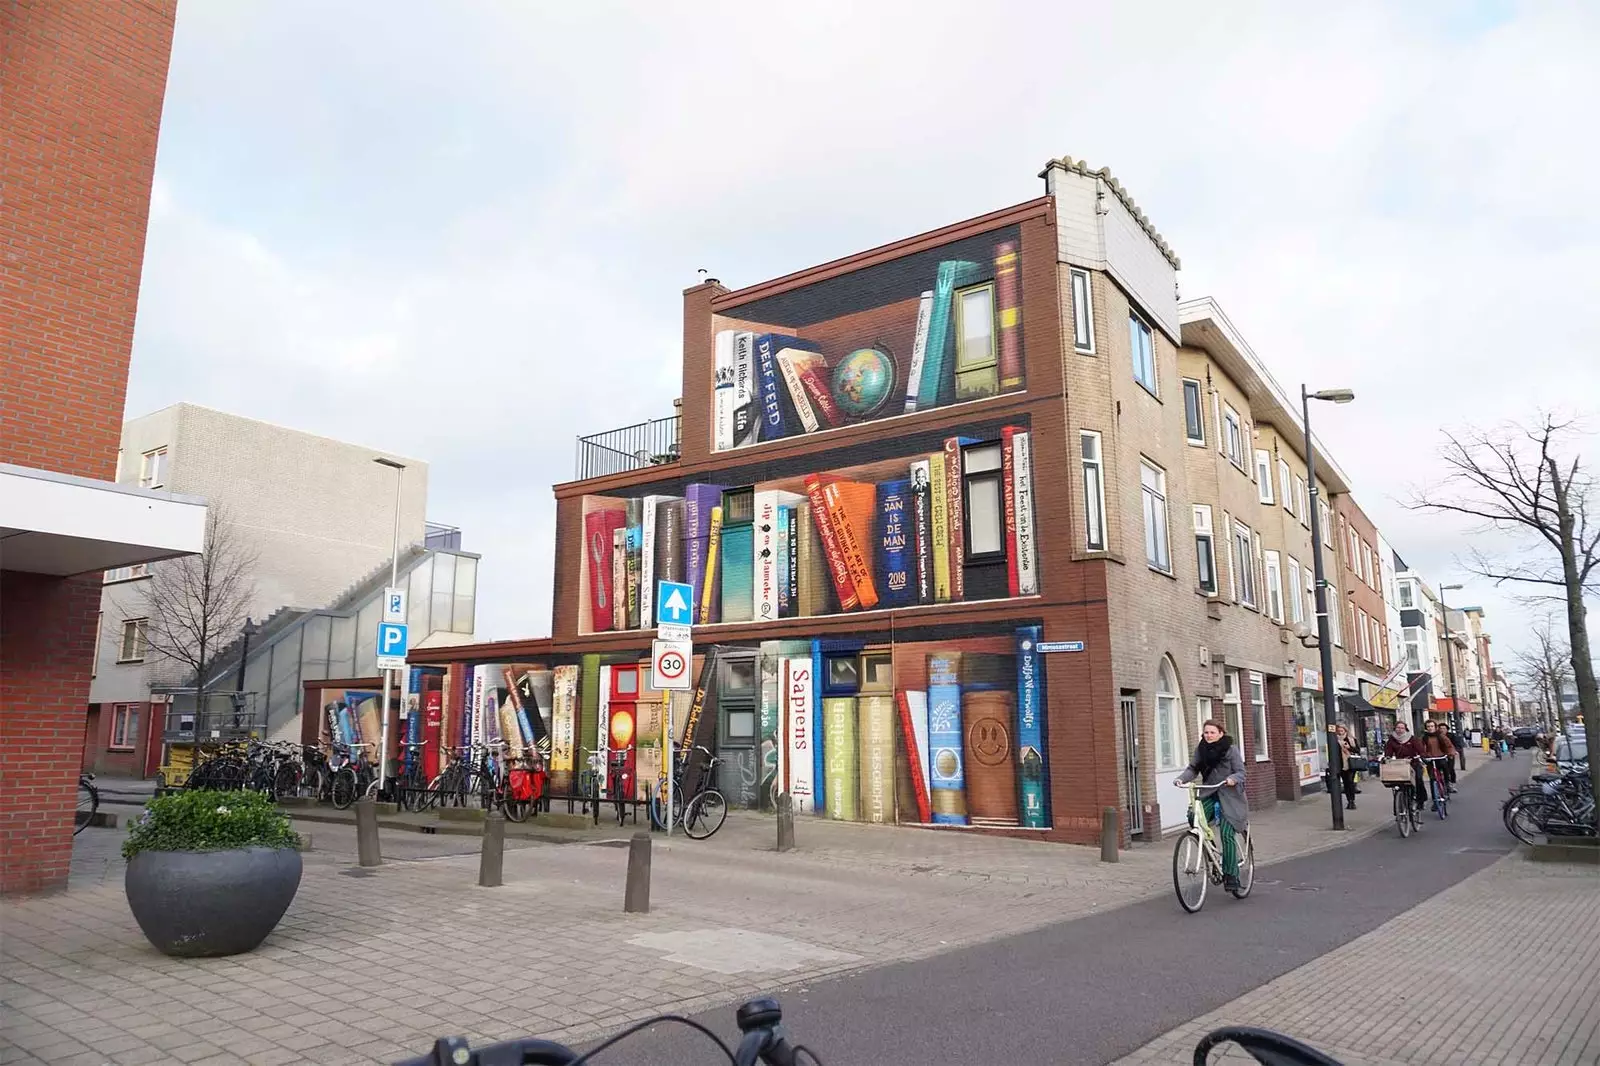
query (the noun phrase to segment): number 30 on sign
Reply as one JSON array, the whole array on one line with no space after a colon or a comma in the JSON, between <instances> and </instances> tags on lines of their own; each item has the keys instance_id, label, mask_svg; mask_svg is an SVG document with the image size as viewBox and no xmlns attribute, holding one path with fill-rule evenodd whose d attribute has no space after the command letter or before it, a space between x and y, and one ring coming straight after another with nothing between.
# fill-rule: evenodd
<instances>
[{"instance_id":1,"label":"number 30 on sign","mask_svg":"<svg viewBox=\"0 0 1600 1066\"><path fill-rule=\"evenodd\" d=\"M653 644L652 665L653 687L658 690L687 690L691 687L690 680L693 655L691 641L671 641L655 640Z\"/></svg>"}]
</instances>

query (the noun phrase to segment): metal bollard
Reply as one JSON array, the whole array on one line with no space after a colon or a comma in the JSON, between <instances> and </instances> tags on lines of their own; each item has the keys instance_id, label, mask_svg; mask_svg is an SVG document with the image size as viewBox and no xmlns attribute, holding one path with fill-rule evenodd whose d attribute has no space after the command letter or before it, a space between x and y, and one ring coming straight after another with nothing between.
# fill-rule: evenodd
<instances>
[{"instance_id":1,"label":"metal bollard","mask_svg":"<svg viewBox=\"0 0 1600 1066\"><path fill-rule=\"evenodd\" d=\"M776 801L777 819L777 841L776 850L781 853L791 850L795 847L794 830L794 812L792 796L786 792L779 794Z\"/></svg>"},{"instance_id":2,"label":"metal bollard","mask_svg":"<svg viewBox=\"0 0 1600 1066\"><path fill-rule=\"evenodd\" d=\"M1115 807L1103 807L1101 833L1101 862L1119 862L1119 837L1118 814Z\"/></svg>"},{"instance_id":3,"label":"metal bollard","mask_svg":"<svg viewBox=\"0 0 1600 1066\"><path fill-rule=\"evenodd\" d=\"M648 913L650 908L651 848L651 837L647 831L640 830L633 835L630 844L625 886L624 909L626 913Z\"/></svg>"},{"instance_id":4,"label":"metal bollard","mask_svg":"<svg viewBox=\"0 0 1600 1066\"><path fill-rule=\"evenodd\" d=\"M382 864L376 807L373 799L369 796L361 796L355 804L358 852L358 862L361 867L374 867Z\"/></svg>"},{"instance_id":5,"label":"metal bollard","mask_svg":"<svg viewBox=\"0 0 1600 1066\"><path fill-rule=\"evenodd\" d=\"M502 875L505 832L505 818L502 811L496 807L485 816L482 838L478 884L483 887L497 887L503 884Z\"/></svg>"}]
</instances>

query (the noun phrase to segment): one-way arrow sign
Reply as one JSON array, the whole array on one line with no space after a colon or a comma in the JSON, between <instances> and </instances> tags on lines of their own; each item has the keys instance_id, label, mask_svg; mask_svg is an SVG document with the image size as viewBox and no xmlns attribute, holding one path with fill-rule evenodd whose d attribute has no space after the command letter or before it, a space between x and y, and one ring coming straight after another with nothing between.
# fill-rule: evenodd
<instances>
[{"instance_id":1,"label":"one-way arrow sign","mask_svg":"<svg viewBox=\"0 0 1600 1066\"><path fill-rule=\"evenodd\" d=\"M663 625L676 625L689 626L692 621L692 590L689 584L661 580L658 584L657 605L657 623Z\"/></svg>"}]
</instances>

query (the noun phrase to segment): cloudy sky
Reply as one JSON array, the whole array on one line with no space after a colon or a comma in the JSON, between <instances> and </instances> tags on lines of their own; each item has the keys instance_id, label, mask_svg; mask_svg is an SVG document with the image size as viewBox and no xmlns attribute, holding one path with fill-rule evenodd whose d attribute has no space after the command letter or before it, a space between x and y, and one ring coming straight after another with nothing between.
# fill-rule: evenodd
<instances>
[{"instance_id":1,"label":"cloudy sky","mask_svg":"<svg viewBox=\"0 0 1600 1066\"><path fill-rule=\"evenodd\" d=\"M1525 416L1543 404L1599 410L1600 215L1593 105L1600 99L1600 5L1577 3L1348 4L812 3L803 5L555 3L503 0L182 0L172 61L128 405L132 416L184 399L429 460L431 517L463 526L466 546L483 554L478 633L496 639L548 633L554 482L572 478L575 436L668 414L680 388L681 294L702 268L734 288L1039 195L1041 164L1065 153L1114 170L1183 260L1182 296L1214 295L1283 383L1355 388L1357 404L1319 411L1318 429L1393 545L1435 581L1470 580L1462 599L1486 605L1501 657L1521 642L1526 611L1455 563L1468 538L1460 525L1404 507L1409 487L1437 479L1440 429Z\"/></svg>"}]
</instances>

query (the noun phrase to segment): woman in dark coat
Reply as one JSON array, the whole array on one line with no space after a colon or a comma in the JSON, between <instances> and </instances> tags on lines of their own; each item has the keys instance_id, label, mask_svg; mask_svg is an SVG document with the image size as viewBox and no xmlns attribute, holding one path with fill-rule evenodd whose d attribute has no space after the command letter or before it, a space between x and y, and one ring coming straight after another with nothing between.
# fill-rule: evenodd
<instances>
[{"instance_id":1,"label":"woman in dark coat","mask_svg":"<svg viewBox=\"0 0 1600 1066\"><path fill-rule=\"evenodd\" d=\"M1177 783L1182 784L1198 778L1202 784L1223 786L1202 793L1207 817L1221 829L1225 885L1230 888L1238 886L1238 850L1235 834L1248 832L1248 802L1245 787L1245 764L1239 746L1215 720L1207 720L1202 727L1202 738L1188 767L1177 776Z\"/></svg>"}]
</instances>

